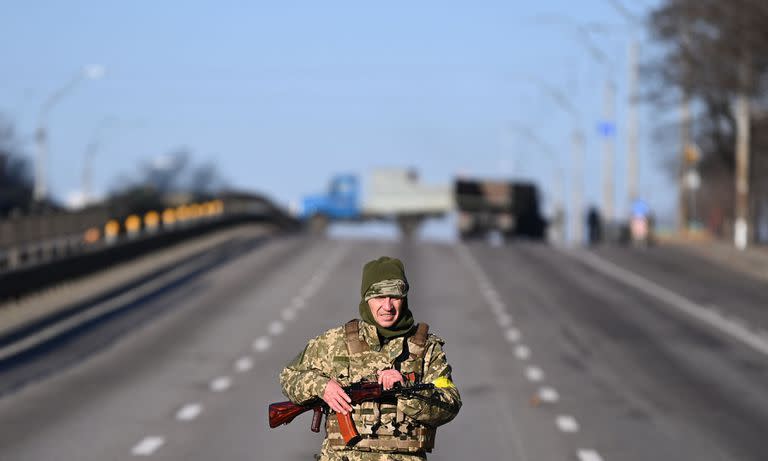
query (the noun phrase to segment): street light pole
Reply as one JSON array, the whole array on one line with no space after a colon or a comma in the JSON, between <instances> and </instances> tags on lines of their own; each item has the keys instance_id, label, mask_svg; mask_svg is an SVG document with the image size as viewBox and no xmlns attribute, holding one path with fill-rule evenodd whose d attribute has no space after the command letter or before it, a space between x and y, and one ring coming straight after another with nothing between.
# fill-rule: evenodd
<instances>
[{"instance_id":1,"label":"street light pole","mask_svg":"<svg viewBox=\"0 0 768 461\"><path fill-rule=\"evenodd\" d=\"M569 214L570 230L569 234L571 239L576 245L580 245L582 241L582 219L584 215L582 208L582 202L584 182L583 172L584 152L584 135L581 129L582 123L580 114L572 100L566 94L555 87L548 84L543 79L528 76L528 80L536 84L563 110L571 116L573 126L571 140L571 166L572 208Z\"/></svg>"},{"instance_id":2,"label":"street light pole","mask_svg":"<svg viewBox=\"0 0 768 461\"><path fill-rule=\"evenodd\" d=\"M604 115L605 132L603 134L603 213L607 223L614 219L614 138L615 134L614 115L614 95L615 89L611 81L606 81L604 89L604 105L603 109Z\"/></svg>"},{"instance_id":3,"label":"street light pole","mask_svg":"<svg viewBox=\"0 0 768 461\"><path fill-rule=\"evenodd\" d=\"M572 136L572 166L573 196L571 224L572 228L572 240L574 244L578 246L582 244L583 240L582 229L583 231L582 219L584 218L583 207L583 189L584 185L583 176L584 152L584 136L579 130L575 129Z\"/></svg>"},{"instance_id":4,"label":"street light pole","mask_svg":"<svg viewBox=\"0 0 768 461\"><path fill-rule=\"evenodd\" d=\"M104 74L105 70L103 66L97 65L90 65L85 67L72 79L65 85L49 96L45 101L41 109L35 136L36 144L35 169L34 189L33 194L35 202L40 202L44 200L48 193L47 168L48 156L47 117L52 109L64 96L70 92L82 81L88 79L100 79Z\"/></svg>"},{"instance_id":5,"label":"street light pole","mask_svg":"<svg viewBox=\"0 0 768 461\"><path fill-rule=\"evenodd\" d=\"M629 55L629 100L628 123L627 145L628 155L628 196L630 204L639 198L638 191L638 179L639 175L638 154L638 108L639 98L638 94L639 66L639 45L637 40L633 40L630 46Z\"/></svg>"},{"instance_id":6,"label":"street light pole","mask_svg":"<svg viewBox=\"0 0 768 461\"><path fill-rule=\"evenodd\" d=\"M564 187L565 183L564 172L557 160L557 151L544 141L526 124L511 122L511 130L522 135L535 144L544 152L552 163L552 179L554 187L553 200L554 215L556 216L562 212L563 206L565 199L564 195L565 191ZM560 239L564 244L565 236L560 228Z\"/></svg>"}]
</instances>

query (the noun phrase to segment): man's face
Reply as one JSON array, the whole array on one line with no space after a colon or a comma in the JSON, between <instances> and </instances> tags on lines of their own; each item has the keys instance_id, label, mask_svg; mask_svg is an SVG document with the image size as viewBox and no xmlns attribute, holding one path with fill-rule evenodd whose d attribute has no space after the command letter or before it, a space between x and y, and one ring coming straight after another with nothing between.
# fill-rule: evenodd
<instances>
[{"instance_id":1,"label":"man's face","mask_svg":"<svg viewBox=\"0 0 768 461\"><path fill-rule=\"evenodd\" d=\"M372 298L367 301L369 307L374 318L379 325L383 327L388 328L396 324L400 315L403 298L389 297L384 296Z\"/></svg>"}]
</instances>

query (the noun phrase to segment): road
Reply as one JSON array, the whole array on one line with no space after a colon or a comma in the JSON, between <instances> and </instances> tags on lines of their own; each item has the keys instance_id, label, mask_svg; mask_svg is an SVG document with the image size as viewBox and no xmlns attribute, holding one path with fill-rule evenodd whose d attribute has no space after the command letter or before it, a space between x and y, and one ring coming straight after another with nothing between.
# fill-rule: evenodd
<instances>
[{"instance_id":1,"label":"road","mask_svg":"<svg viewBox=\"0 0 768 461\"><path fill-rule=\"evenodd\" d=\"M611 248L571 251L526 242L504 247L477 244L336 240L313 240L293 237L273 239L245 250L238 257L175 286L64 342L66 358L48 353L0 372L0 379L31 369L46 369L14 388L0 388L0 457L3 461L50 460L308 460L322 439L309 431L308 415L273 431L266 424L266 404L282 399L277 374L311 337L356 316L360 272L363 262L384 254L404 258L411 283L411 303L415 316L447 341L445 348L465 404L457 419L439 430L433 460L597 461L640 460L766 460L764 438L768 425L768 358L758 347L768 340L768 291L763 284L680 252L666 249L631 250Z\"/></svg>"}]
</instances>

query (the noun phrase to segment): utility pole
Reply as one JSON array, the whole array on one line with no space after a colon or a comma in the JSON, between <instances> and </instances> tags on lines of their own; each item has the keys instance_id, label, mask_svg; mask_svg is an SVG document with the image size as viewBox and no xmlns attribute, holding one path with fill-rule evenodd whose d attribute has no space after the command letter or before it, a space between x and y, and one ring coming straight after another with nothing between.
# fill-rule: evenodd
<instances>
[{"instance_id":1,"label":"utility pole","mask_svg":"<svg viewBox=\"0 0 768 461\"><path fill-rule=\"evenodd\" d=\"M628 172L628 196L630 204L639 197L638 188L639 167L638 162L638 108L639 98L637 89L639 77L639 43L634 39L630 46L629 55L629 97L627 150Z\"/></svg>"},{"instance_id":2,"label":"utility pole","mask_svg":"<svg viewBox=\"0 0 768 461\"><path fill-rule=\"evenodd\" d=\"M580 131L574 130L572 137L572 179L573 183L572 212L571 222L572 228L572 241L577 247L583 243L583 237L582 232L584 223L583 222L584 217L582 201L583 199L583 186L584 137Z\"/></svg>"},{"instance_id":3,"label":"utility pole","mask_svg":"<svg viewBox=\"0 0 768 461\"><path fill-rule=\"evenodd\" d=\"M687 91L684 87L681 103L680 112L680 163L678 175L678 217L677 221L678 227L678 232L682 235L688 230L688 211L687 206L685 177L688 163L687 156L687 151L690 145L690 99Z\"/></svg>"},{"instance_id":4,"label":"utility pole","mask_svg":"<svg viewBox=\"0 0 768 461\"><path fill-rule=\"evenodd\" d=\"M749 236L749 178L750 144L750 105L748 93L750 72L749 54L745 52L740 69L741 79L741 87L736 100L736 134L735 203L734 244L740 250L744 250L748 246Z\"/></svg>"},{"instance_id":5,"label":"utility pole","mask_svg":"<svg viewBox=\"0 0 768 461\"><path fill-rule=\"evenodd\" d=\"M614 217L614 140L616 129L614 119L614 95L615 89L612 81L606 81L604 92L604 106L603 161L603 215L606 222L612 221Z\"/></svg>"}]
</instances>

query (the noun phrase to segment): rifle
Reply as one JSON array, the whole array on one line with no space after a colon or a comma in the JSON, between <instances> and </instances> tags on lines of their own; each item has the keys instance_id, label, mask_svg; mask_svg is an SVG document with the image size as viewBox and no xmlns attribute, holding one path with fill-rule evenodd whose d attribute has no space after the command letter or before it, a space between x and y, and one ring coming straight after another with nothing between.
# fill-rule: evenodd
<instances>
[{"instance_id":1,"label":"rifle","mask_svg":"<svg viewBox=\"0 0 768 461\"><path fill-rule=\"evenodd\" d=\"M367 401L371 401L401 396L407 398L414 398L427 399L417 392L435 389L434 384L410 384L406 386L397 386L390 390L384 390L382 385L375 382L362 381L343 388L351 400L351 406ZM311 427L311 432L319 432L323 413L328 414L330 410L326 403L318 397L316 397L303 404L298 404L288 401L269 404L269 427L274 428L291 422L299 415L310 410L314 411ZM341 433L347 446L352 446L360 440L360 436L349 413L345 415L340 413L336 413Z\"/></svg>"}]
</instances>

